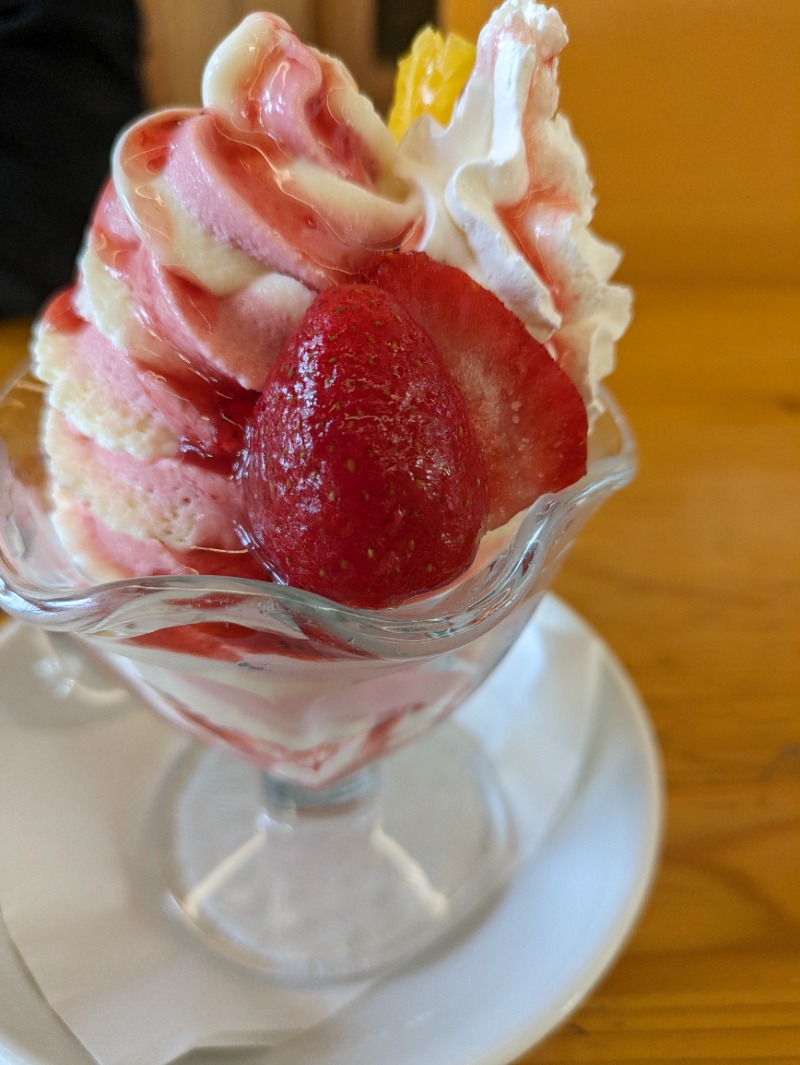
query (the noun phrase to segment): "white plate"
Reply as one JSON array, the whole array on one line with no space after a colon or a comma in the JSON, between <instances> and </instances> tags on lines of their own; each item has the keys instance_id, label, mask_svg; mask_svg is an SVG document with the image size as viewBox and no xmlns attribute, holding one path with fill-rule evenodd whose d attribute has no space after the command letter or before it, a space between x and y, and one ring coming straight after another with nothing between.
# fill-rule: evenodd
<instances>
[{"instance_id":1,"label":"white plate","mask_svg":"<svg viewBox=\"0 0 800 1065\"><path fill-rule=\"evenodd\" d=\"M657 750L643 706L631 682L605 646L593 698L596 698L595 737L573 801L544 844L519 868L498 904L458 938L400 974L395 974L323 1024L274 1049L194 1053L184 1061L196 1065L376 1065L505 1065L551 1031L577 1007L618 954L642 907L657 861L662 817L662 784ZM40 996L0 923L0 1061L21 1065L90 1065L91 1059ZM0 669L5 679L15 664L4 660L0 646ZM586 630L584 622L573 613L574 626Z\"/></svg>"}]
</instances>

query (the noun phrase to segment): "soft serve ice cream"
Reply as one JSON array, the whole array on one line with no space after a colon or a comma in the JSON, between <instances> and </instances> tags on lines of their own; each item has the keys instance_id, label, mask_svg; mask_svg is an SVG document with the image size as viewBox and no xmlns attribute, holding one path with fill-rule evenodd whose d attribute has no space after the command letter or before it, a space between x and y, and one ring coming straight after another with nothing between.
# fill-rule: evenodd
<instances>
[{"instance_id":1,"label":"soft serve ice cream","mask_svg":"<svg viewBox=\"0 0 800 1065\"><path fill-rule=\"evenodd\" d=\"M259 395L318 293L357 282L384 283L377 254L423 252L441 266L456 268L495 296L573 382L592 417L597 407L597 383L613 366L613 345L629 319L628 292L608 281L619 260L615 251L591 235L592 194L583 156L557 109L556 60L567 39L558 14L534 3L511 0L497 11L479 38L475 65L446 128L423 115L398 144L339 62L301 44L283 20L263 13L248 17L211 57L203 80L203 108L150 114L122 134L115 149L111 181L101 196L82 252L75 286L52 302L39 323L35 346L36 370L50 388L44 440L52 471L55 519L64 542L92 579L197 572L263 577L271 573L247 533L251 523L240 477L249 423ZM511 395L507 421L512 427L525 397Z\"/></svg>"},{"instance_id":2,"label":"soft serve ice cream","mask_svg":"<svg viewBox=\"0 0 800 1065\"><path fill-rule=\"evenodd\" d=\"M400 246L421 218L416 196L396 175L396 148L387 130L340 63L303 46L280 18L254 14L223 43L207 65L203 86L204 108L151 114L122 134L114 151L112 180L101 197L88 233L74 289L58 298L42 316L35 345L36 369L50 387L45 443L55 480L56 516L64 540L92 576L106 578L164 572L255 572L236 533L242 507L232 470L241 441L243 420L286 338L320 289L351 276L373 252Z\"/></svg>"}]
</instances>

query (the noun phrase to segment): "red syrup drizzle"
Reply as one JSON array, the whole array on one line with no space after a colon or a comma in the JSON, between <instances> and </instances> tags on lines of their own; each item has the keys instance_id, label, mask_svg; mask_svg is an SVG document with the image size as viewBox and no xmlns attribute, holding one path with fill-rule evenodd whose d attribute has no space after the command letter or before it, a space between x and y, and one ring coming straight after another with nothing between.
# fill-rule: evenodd
<instances>
[{"instance_id":1,"label":"red syrup drizzle","mask_svg":"<svg viewBox=\"0 0 800 1065\"><path fill-rule=\"evenodd\" d=\"M496 206L497 216L522 254L528 261L549 290L554 306L558 313L563 315L568 308L568 294L565 290L563 280L555 277L545 261L539 249L535 230L531 233L527 224L531 212L538 208L552 208L564 212L576 212L576 205L556 190L543 189L532 184L521 199L514 204Z\"/></svg>"},{"instance_id":2,"label":"red syrup drizzle","mask_svg":"<svg viewBox=\"0 0 800 1065\"><path fill-rule=\"evenodd\" d=\"M231 381L212 381L199 374L193 379L159 371L159 375L171 390L192 405L204 422L210 423L214 429L212 442L187 433L180 442L180 453L183 461L233 475L237 472L238 460L244 447L246 426L259 392L248 390Z\"/></svg>"},{"instance_id":3,"label":"red syrup drizzle","mask_svg":"<svg viewBox=\"0 0 800 1065\"><path fill-rule=\"evenodd\" d=\"M232 106L232 112L242 116L250 143L254 137L264 149L263 135L277 156L288 159L304 157L313 162L313 152L333 163L335 171L348 180L366 187L375 186L380 178L380 166L377 158L346 117L336 117L329 104L333 85L339 78L330 59L322 54L312 55L296 38L293 32L280 29L278 33L284 53L280 67L276 69L273 56L265 55L240 85ZM305 85L301 94L293 88L296 67ZM302 102L302 111L296 106ZM233 127L238 128L234 117Z\"/></svg>"},{"instance_id":4,"label":"red syrup drizzle","mask_svg":"<svg viewBox=\"0 0 800 1065\"><path fill-rule=\"evenodd\" d=\"M310 748L295 750L273 741L250 736L236 729L217 725L206 717L190 709L181 701L171 697L169 701L171 706L178 714L188 729L208 742L209 736L217 742L237 750L240 756L262 769L270 769L287 765L318 771L339 754L347 744L348 740L331 741L319 743Z\"/></svg>"},{"instance_id":5,"label":"red syrup drizzle","mask_svg":"<svg viewBox=\"0 0 800 1065\"><path fill-rule=\"evenodd\" d=\"M307 101L306 110L309 127L315 134L326 155L335 163L337 169L345 179L369 188L376 187L380 179L380 166L366 143L361 139L353 128L332 113L329 104L330 89L327 80L321 90Z\"/></svg>"},{"instance_id":6,"label":"red syrup drizzle","mask_svg":"<svg viewBox=\"0 0 800 1065\"><path fill-rule=\"evenodd\" d=\"M171 627L129 638L127 642L140 646L233 663L259 656L277 656L306 661L337 661L372 657L351 646L345 635L338 639L334 633L322 630L312 620L297 622L298 636L256 629L236 622L220 621L206 621ZM240 568L228 574L221 568L214 573L270 581L269 577L249 554L240 562ZM194 604L198 609L211 611L235 604L236 595L204 593ZM252 576L245 571L248 563L254 571ZM180 601L181 608L190 605L187 601Z\"/></svg>"},{"instance_id":7,"label":"red syrup drizzle","mask_svg":"<svg viewBox=\"0 0 800 1065\"><path fill-rule=\"evenodd\" d=\"M234 663L252 656L276 655L308 660L315 658L305 641L297 641L272 633L258 631L238 624L225 622L202 622L179 626L129 638L127 642L139 646L148 647L196 657Z\"/></svg>"},{"instance_id":8,"label":"red syrup drizzle","mask_svg":"<svg viewBox=\"0 0 800 1065\"><path fill-rule=\"evenodd\" d=\"M74 288L70 287L56 294L48 304L42 316L42 328L66 334L76 333L86 324L75 310L72 299Z\"/></svg>"},{"instance_id":9,"label":"red syrup drizzle","mask_svg":"<svg viewBox=\"0 0 800 1065\"><path fill-rule=\"evenodd\" d=\"M126 170L133 169L153 177L161 173L168 162L174 143L174 134L193 112L183 111L178 113L170 112L150 116L148 120L131 129L126 136L121 160Z\"/></svg>"}]
</instances>

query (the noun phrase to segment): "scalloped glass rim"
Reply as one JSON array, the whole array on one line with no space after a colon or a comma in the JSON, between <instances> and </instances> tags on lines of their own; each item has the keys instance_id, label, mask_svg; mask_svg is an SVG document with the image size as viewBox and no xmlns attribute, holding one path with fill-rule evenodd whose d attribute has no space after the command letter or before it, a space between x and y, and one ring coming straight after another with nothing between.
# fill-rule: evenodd
<instances>
[{"instance_id":1,"label":"scalloped glass rim","mask_svg":"<svg viewBox=\"0 0 800 1065\"><path fill-rule=\"evenodd\" d=\"M352 654L378 655L392 659L422 658L452 650L486 633L522 601L544 588L580 527L606 498L632 481L637 468L635 440L620 407L609 391L601 390L600 399L605 411L594 425L592 437L596 438L598 422L613 430L614 446L599 445L600 454L591 459L586 475L569 488L543 496L502 530L506 541L490 558L453 584L411 602L382 610L366 610L343 606L315 594L273 583L230 577L198 576L155 576L88 585L82 581L63 551L54 583L46 587L26 566L25 536L20 536L15 509L20 507L20 494L35 523L36 535L48 535L47 551L59 552L58 539L50 527L43 490L17 474L4 442L0 440L0 606L16 618L53 630L119 639L208 620L246 626L256 630L272 630L282 622L296 631L309 625L331 632ZM14 406L30 421L33 416L19 397L28 367L24 367L3 394L0 410L6 414ZM596 439L590 439L590 448L598 450ZM29 394L39 385L28 385Z\"/></svg>"}]
</instances>

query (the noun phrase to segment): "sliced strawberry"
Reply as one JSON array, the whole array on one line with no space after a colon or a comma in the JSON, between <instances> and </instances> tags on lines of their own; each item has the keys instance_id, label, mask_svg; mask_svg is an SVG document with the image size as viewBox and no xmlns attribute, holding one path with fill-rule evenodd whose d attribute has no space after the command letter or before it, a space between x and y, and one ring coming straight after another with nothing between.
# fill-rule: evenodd
<instances>
[{"instance_id":1,"label":"sliced strawberry","mask_svg":"<svg viewBox=\"0 0 800 1065\"><path fill-rule=\"evenodd\" d=\"M432 338L465 397L486 466L489 496L488 528L498 527L541 495L575 483L586 471L587 417L584 403L574 384L541 344L531 337L520 320L492 294L456 268L436 262L422 252L377 255L367 265L363 279L391 293Z\"/></svg>"},{"instance_id":2,"label":"sliced strawberry","mask_svg":"<svg viewBox=\"0 0 800 1065\"><path fill-rule=\"evenodd\" d=\"M382 607L433 589L460 575L472 561L485 526L487 503L485 471L465 402L430 338L389 295L373 285L332 287L318 296L273 367L249 424L242 474L252 545L271 573L281 581L357 607Z\"/></svg>"}]
</instances>

